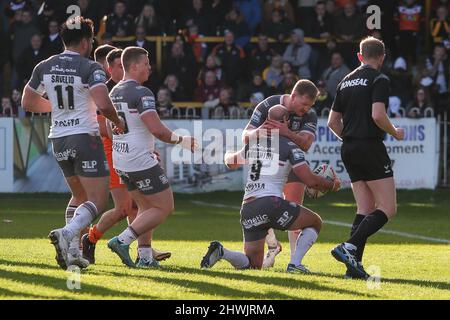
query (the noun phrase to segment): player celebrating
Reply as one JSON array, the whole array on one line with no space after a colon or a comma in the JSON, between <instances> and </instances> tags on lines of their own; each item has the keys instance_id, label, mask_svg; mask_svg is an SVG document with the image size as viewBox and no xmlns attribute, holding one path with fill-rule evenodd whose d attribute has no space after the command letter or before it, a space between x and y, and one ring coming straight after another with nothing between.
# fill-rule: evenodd
<instances>
[{"instance_id":1,"label":"player celebrating","mask_svg":"<svg viewBox=\"0 0 450 320\"><path fill-rule=\"evenodd\" d=\"M95 263L95 247L97 242L102 238L104 233L121 220L127 217L129 225L135 219L137 210L125 185L120 182L120 179L115 170L110 170L110 178L109 187L114 203L114 208L104 213L97 224L90 228L88 234L83 235L82 239L83 247L83 258L87 259L91 264ZM106 57L106 62L107 72L111 77L106 83L109 92L123 77L123 69L121 59L122 49L118 49L110 46L108 47L101 46L95 52L95 58L101 60L104 53L111 48ZM106 119L101 115L97 115L105 153L109 167L113 169L112 154L112 142L106 129ZM150 243L152 234L149 232L140 237L138 241L139 243L138 251L150 247ZM152 248L154 258L158 261L164 260L170 257L171 252L160 252Z\"/></svg>"},{"instance_id":2,"label":"player celebrating","mask_svg":"<svg viewBox=\"0 0 450 320\"><path fill-rule=\"evenodd\" d=\"M337 137L343 140L341 151L341 156L346 169L350 177L353 192L357 205L357 213L351 231L351 237L345 242L332 250L332 254L337 260L346 264L347 268L346 277L367 279L369 276L365 271L362 264L362 258L367 238L379 230L396 214L396 192L391 163L383 141L386 132L398 140L402 140L404 136L404 129L393 127L386 113L388 105L389 89L389 79L379 71L383 63L385 55L383 42L373 37L369 37L361 41L358 55L361 65L342 80L337 88L337 93L329 116L328 125Z\"/></svg>"},{"instance_id":3,"label":"player celebrating","mask_svg":"<svg viewBox=\"0 0 450 320\"><path fill-rule=\"evenodd\" d=\"M177 144L193 152L196 147L196 140L189 136L178 136L166 127L160 120L155 108L155 99L153 93L141 84L147 80L150 73L150 67L147 50L138 47L128 47L122 53L122 63L125 74L123 79L113 89L110 95L118 112L125 121L126 125L124 134L113 136L113 164L120 177L127 185L132 197L138 206L137 218L118 236L111 239L108 243L108 247L120 257L123 263L130 267L152 267L156 265L151 248L140 251L137 265L132 261L129 252L129 245L141 235L153 229L164 221L172 213L174 206L173 195L167 178L163 170L159 165L154 150L155 137L166 143Z\"/></svg>"},{"instance_id":4,"label":"player celebrating","mask_svg":"<svg viewBox=\"0 0 450 320\"><path fill-rule=\"evenodd\" d=\"M65 22L62 28L61 35L65 47L65 51L39 63L34 69L30 80L26 87L22 100L22 104L26 110L33 112L51 112L51 125L49 137L52 142L54 156L61 168L72 194L67 210L73 211L73 217L64 228L51 231L49 237L56 250L56 259L60 267L66 269L71 263L85 268L89 263L81 257L78 247L80 231L87 227L105 209L108 192L107 188L109 172L98 131L98 124L96 120L96 112L97 108L118 127L119 132L123 132L124 124L119 118L109 98L105 83L106 79L105 73L99 64L86 58L91 54L94 31L92 20L76 17ZM43 98L44 91L48 95L49 101ZM69 247L69 243L77 243L76 246Z\"/></svg>"},{"instance_id":5,"label":"player celebrating","mask_svg":"<svg viewBox=\"0 0 450 320\"><path fill-rule=\"evenodd\" d=\"M306 186L322 190L330 190L337 191L341 185L339 180L335 175L334 180L326 179L313 173L305 160L303 151L293 142L284 136L272 135L268 140L267 147L263 146L259 139L256 144L253 139L239 152L225 154L225 164L232 169L239 167L246 158L249 170L243 203L241 209L241 221L244 237L244 253L227 250L219 241L212 241L207 252L201 262L201 268L210 268L219 260L224 259L229 262L237 269L253 268L260 269L263 263L265 238L270 227L279 230L295 230L302 229L302 233L296 243L296 247L287 268L287 272L310 272L302 264L303 257L315 242L321 229L322 221L319 215L302 206L284 199L282 193L287 177L292 170ZM277 105L267 110L270 121L287 121L287 111L283 105ZM275 139L279 139L279 148L273 147ZM258 134L262 129L258 129Z\"/></svg>"},{"instance_id":6,"label":"player celebrating","mask_svg":"<svg viewBox=\"0 0 450 320\"><path fill-rule=\"evenodd\" d=\"M281 135L294 142L304 152L308 151L315 138L315 133L317 126L317 115L311 108L315 102L318 92L316 87L310 80L299 80L294 87L291 94L279 95L275 95L267 98L258 105L244 131L243 135L245 144L247 138L253 134L257 128L274 129L278 129ZM283 192L286 200L302 205L303 201L305 186L293 172L290 172ZM281 250L281 246L275 237L273 230L270 230L266 240L269 246L269 250L264 263L264 267L270 267L274 265L275 257ZM289 119L287 123L283 123L267 119L268 111L271 107L280 104L286 107L289 113ZM291 259L295 251L296 243L300 230L289 230L288 234L291 252Z\"/></svg>"}]
</instances>

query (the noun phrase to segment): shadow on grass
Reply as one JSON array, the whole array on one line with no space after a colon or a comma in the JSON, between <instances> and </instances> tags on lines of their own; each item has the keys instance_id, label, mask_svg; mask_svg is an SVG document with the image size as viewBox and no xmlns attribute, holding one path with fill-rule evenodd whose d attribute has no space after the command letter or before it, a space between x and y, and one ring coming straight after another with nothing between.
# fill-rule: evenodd
<instances>
[{"instance_id":1,"label":"shadow on grass","mask_svg":"<svg viewBox=\"0 0 450 320\"><path fill-rule=\"evenodd\" d=\"M144 276L140 275L131 275L134 277L146 279L150 279L164 283L170 283L174 285L184 287L188 290L195 290L200 293L212 295L219 294L230 298L257 299L298 299L298 296L272 291L265 293L250 292L228 287L217 283L213 283L184 279L186 278L167 278L153 275L152 271L163 272L169 274L174 273L181 274L185 273L209 276L216 278L221 282L225 283L229 280L252 281L258 284L275 285L283 288L298 289L306 289L324 292L344 294L370 298L376 298L379 296L366 294L355 291L321 285L314 281L307 275L294 275L290 278L283 277L265 276L263 272L260 276L249 275L247 271L238 271L228 272L213 270L208 270L185 267L172 266L154 270L148 270L148 275ZM122 276L123 274L112 271L103 271L92 269L88 273L101 275ZM305 279L299 279L299 277L305 277Z\"/></svg>"},{"instance_id":2,"label":"shadow on grass","mask_svg":"<svg viewBox=\"0 0 450 320\"><path fill-rule=\"evenodd\" d=\"M8 299L13 299L17 298L26 299L50 299L48 298L50 297L41 295L18 292L12 291L8 289L0 287L0 297L2 296ZM70 297L60 297L60 299L70 299Z\"/></svg>"},{"instance_id":3,"label":"shadow on grass","mask_svg":"<svg viewBox=\"0 0 450 320\"><path fill-rule=\"evenodd\" d=\"M155 299L155 297L127 292L123 292L96 285L87 284L82 282L81 285L81 290L70 291L67 287L66 279L59 278L45 275L15 271L9 271L0 269L0 277L27 284L34 284L57 290L61 290L75 295L71 297L54 297L60 299L75 299L77 294L90 294L104 296L111 296L115 298L149 299ZM13 291L16 296L22 296L22 293ZM61 270L61 272L66 272Z\"/></svg>"},{"instance_id":4,"label":"shadow on grass","mask_svg":"<svg viewBox=\"0 0 450 320\"><path fill-rule=\"evenodd\" d=\"M1 259L0 260L0 265L10 266L27 267L31 267L41 269L47 269L55 271L57 270L61 270L61 268L57 266L56 265L56 261L54 264L34 263L19 261L9 261Z\"/></svg>"}]
</instances>

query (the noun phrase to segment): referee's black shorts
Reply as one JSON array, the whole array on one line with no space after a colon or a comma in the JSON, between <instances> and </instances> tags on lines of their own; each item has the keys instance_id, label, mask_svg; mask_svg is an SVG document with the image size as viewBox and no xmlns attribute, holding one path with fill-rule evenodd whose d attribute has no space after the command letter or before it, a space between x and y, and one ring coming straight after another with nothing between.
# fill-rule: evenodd
<instances>
[{"instance_id":1,"label":"referee's black shorts","mask_svg":"<svg viewBox=\"0 0 450 320\"><path fill-rule=\"evenodd\" d=\"M390 159L387 153L386 148L382 140L372 139L362 140L344 139L341 149L341 156L346 169L349 175L351 182L377 180L391 177L393 176L393 172Z\"/></svg>"}]
</instances>

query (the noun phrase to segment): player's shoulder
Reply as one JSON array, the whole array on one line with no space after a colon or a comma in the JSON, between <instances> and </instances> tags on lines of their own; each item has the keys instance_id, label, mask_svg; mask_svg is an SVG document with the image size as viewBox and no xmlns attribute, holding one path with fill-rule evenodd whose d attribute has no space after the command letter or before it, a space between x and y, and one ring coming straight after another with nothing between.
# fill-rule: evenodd
<instances>
[{"instance_id":1,"label":"player's shoulder","mask_svg":"<svg viewBox=\"0 0 450 320\"><path fill-rule=\"evenodd\" d=\"M311 109L306 112L304 118L309 119L317 119L317 114L315 110L311 108Z\"/></svg>"},{"instance_id":2,"label":"player's shoulder","mask_svg":"<svg viewBox=\"0 0 450 320\"><path fill-rule=\"evenodd\" d=\"M154 96L153 92L147 87L141 85L137 85L135 88L137 92L141 95L150 96Z\"/></svg>"},{"instance_id":3,"label":"player's shoulder","mask_svg":"<svg viewBox=\"0 0 450 320\"><path fill-rule=\"evenodd\" d=\"M271 108L271 107L281 103L281 95L273 95L264 99L259 105L260 106L266 108L267 110Z\"/></svg>"}]
</instances>

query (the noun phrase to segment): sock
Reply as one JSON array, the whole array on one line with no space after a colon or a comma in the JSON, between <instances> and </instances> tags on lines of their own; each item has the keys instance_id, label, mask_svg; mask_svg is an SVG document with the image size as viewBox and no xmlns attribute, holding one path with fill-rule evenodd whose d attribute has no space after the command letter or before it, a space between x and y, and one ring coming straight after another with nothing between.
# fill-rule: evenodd
<instances>
[{"instance_id":1,"label":"sock","mask_svg":"<svg viewBox=\"0 0 450 320\"><path fill-rule=\"evenodd\" d=\"M360 224L356 231L347 242L348 243L352 244L358 248L362 246L366 242L368 237L369 237L375 233L379 230L388 222L388 218L385 213L377 209L377 210L363 219Z\"/></svg>"},{"instance_id":2,"label":"sock","mask_svg":"<svg viewBox=\"0 0 450 320\"><path fill-rule=\"evenodd\" d=\"M231 265L237 269L245 269L249 267L250 266L250 262L248 258L244 253L235 251L231 251L224 248L223 249L223 253L224 251L223 258L224 260L228 261Z\"/></svg>"},{"instance_id":3,"label":"sock","mask_svg":"<svg viewBox=\"0 0 450 320\"><path fill-rule=\"evenodd\" d=\"M300 234L301 234L301 230L297 230L293 231L288 231L288 236L290 247L290 259L293 260L293 259L297 244L297 240Z\"/></svg>"},{"instance_id":4,"label":"sock","mask_svg":"<svg viewBox=\"0 0 450 320\"><path fill-rule=\"evenodd\" d=\"M118 237L119 241L124 244L130 244L138 238L138 236L139 236L131 226L128 226Z\"/></svg>"},{"instance_id":5,"label":"sock","mask_svg":"<svg viewBox=\"0 0 450 320\"><path fill-rule=\"evenodd\" d=\"M318 235L317 231L313 228L308 227L302 230L297 240L295 252L290 262L290 263L295 265L297 266L301 264L303 258L307 252L312 246L314 244L318 237Z\"/></svg>"},{"instance_id":6,"label":"sock","mask_svg":"<svg viewBox=\"0 0 450 320\"><path fill-rule=\"evenodd\" d=\"M77 206L69 205L67 206L65 213L65 219L66 225L71 221L74 216L75 211L77 208Z\"/></svg>"},{"instance_id":7,"label":"sock","mask_svg":"<svg viewBox=\"0 0 450 320\"><path fill-rule=\"evenodd\" d=\"M71 240L75 236L80 234L81 230L90 225L91 222L95 219L98 214L97 208L93 202L87 201L79 206L75 211L74 216L70 222L63 228L62 232L64 237Z\"/></svg>"},{"instance_id":8,"label":"sock","mask_svg":"<svg viewBox=\"0 0 450 320\"><path fill-rule=\"evenodd\" d=\"M270 228L267 233L266 238L267 239L265 239L269 249L274 249L276 248L278 244L278 239L277 241L276 237L274 233L274 230L271 228Z\"/></svg>"},{"instance_id":9,"label":"sock","mask_svg":"<svg viewBox=\"0 0 450 320\"><path fill-rule=\"evenodd\" d=\"M103 237L103 233L101 232L97 229L97 225L94 225L93 227L89 229L89 242L93 243L91 244L96 244L98 241L99 240Z\"/></svg>"},{"instance_id":10,"label":"sock","mask_svg":"<svg viewBox=\"0 0 450 320\"><path fill-rule=\"evenodd\" d=\"M140 259L143 259L150 262L151 261L153 260L153 254L151 246L147 245L139 245L138 250L138 255Z\"/></svg>"},{"instance_id":11,"label":"sock","mask_svg":"<svg viewBox=\"0 0 450 320\"><path fill-rule=\"evenodd\" d=\"M362 221L366 216L367 215L357 214L356 214L351 230L350 236L353 236ZM362 261L362 257L364 252L366 241L365 241L357 248L356 253L356 255L357 261L361 263Z\"/></svg>"}]
</instances>

